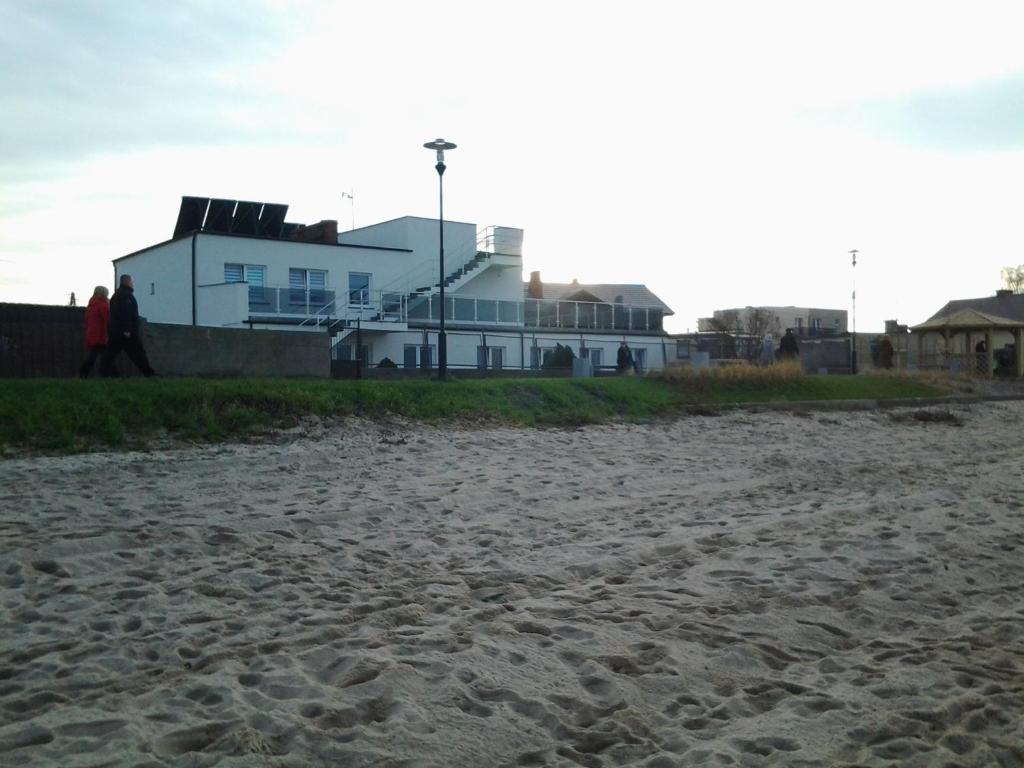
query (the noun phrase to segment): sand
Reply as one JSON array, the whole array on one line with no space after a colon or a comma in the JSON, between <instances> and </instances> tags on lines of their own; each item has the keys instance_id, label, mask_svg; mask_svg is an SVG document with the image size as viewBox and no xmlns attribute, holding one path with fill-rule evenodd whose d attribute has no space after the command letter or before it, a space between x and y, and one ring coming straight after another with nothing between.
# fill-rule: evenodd
<instances>
[{"instance_id":1,"label":"sand","mask_svg":"<svg viewBox=\"0 0 1024 768\"><path fill-rule=\"evenodd\" d=\"M1017 766L1024 761L1024 402L959 406L951 413L963 423L918 420L912 412L733 413L652 424L542 430L348 422L255 444L10 460L0 463L0 764L26 766L821 766Z\"/></svg>"}]
</instances>

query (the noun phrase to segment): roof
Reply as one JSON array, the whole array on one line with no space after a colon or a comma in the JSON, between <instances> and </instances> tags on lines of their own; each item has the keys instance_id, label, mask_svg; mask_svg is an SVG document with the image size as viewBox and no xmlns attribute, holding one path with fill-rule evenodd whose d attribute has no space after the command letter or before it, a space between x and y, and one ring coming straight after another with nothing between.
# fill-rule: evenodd
<instances>
[{"instance_id":1,"label":"roof","mask_svg":"<svg viewBox=\"0 0 1024 768\"><path fill-rule=\"evenodd\" d=\"M948 328L962 329L1009 328L1016 328L1024 326L1024 320L995 316L972 309L963 309L950 315L934 318L911 328L912 331L937 330Z\"/></svg>"},{"instance_id":2,"label":"roof","mask_svg":"<svg viewBox=\"0 0 1024 768\"><path fill-rule=\"evenodd\" d=\"M962 327L1016 327L1024 325L1024 294L1012 294L951 301L926 321L916 326L912 326L912 330L957 326Z\"/></svg>"},{"instance_id":3,"label":"roof","mask_svg":"<svg viewBox=\"0 0 1024 768\"><path fill-rule=\"evenodd\" d=\"M577 294L586 293L602 302L610 304L617 303L640 307L660 307L666 315L674 315L674 311L645 286L640 284L608 284L558 283L542 282L543 299L572 300ZM524 297L529 298L527 291L530 283L524 283ZM582 298L577 300L585 301L593 299Z\"/></svg>"},{"instance_id":4,"label":"roof","mask_svg":"<svg viewBox=\"0 0 1024 768\"><path fill-rule=\"evenodd\" d=\"M198 231L192 231L138 250L111 260L115 264L121 261L180 240L191 239L194 235L198 237L221 237L257 240L294 245L308 245L391 251L412 253L412 249L384 246L362 245L347 243L319 242L294 240L233 233Z\"/></svg>"}]
</instances>

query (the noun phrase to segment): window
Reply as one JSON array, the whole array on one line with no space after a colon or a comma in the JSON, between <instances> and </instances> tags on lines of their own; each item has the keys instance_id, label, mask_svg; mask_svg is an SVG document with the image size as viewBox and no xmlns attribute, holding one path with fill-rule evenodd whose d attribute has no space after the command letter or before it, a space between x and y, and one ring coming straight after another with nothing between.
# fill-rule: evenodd
<instances>
[{"instance_id":1,"label":"window","mask_svg":"<svg viewBox=\"0 0 1024 768\"><path fill-rule=\"evenodd\" d=\"M417 345L407 344L404 348L403 368L420 368L429 369L433 367L434 345Z\"/></svg>"},{"instance_id":2,"label":"window","mask_svg":"<svg viewBox=\"0 0 1024 768\"><path fill-rule=\"evenodd\" d=\"M595 368L599 367L602 363L602 350L599 348L591 348L587 350L589 354L591 364Z\"/></svg>"},{"instance_id":3,"label":"window","mask_svg":"<svg viewBox=\"0 0 1024 768\"><path fill-rule=\"evenodd\" d=\"M354 360L353 353L355 348L354 344L341 343L334 346L335 359L343 361L350 361ZM370 345L363 345L359 347L359 358L363 366L368 365L371 358L371 350Z\"/></svg>"},{"instance_id":4,"label":"window","mask_svg":"<svg viewBox=\"0 0 1024 768\"><path fill-rule=\"evenodd\" d=\"M480 369L488 368L499 370L503 369L504 347L482 346L477 346L477 367Z\"/></svg>"},{"instance_id":5,"label":"window","mask_svg":"<svg viewBox=\"0 0 1024 768\"><path fill-rule=\"evenodd\" d=\"M638 347L632 349L635 367L638 373L643 373L646 369L646 354L647 350L644 348Z\"/></svg>"},{"instance_id":6,"label":"window","mask_svg":"<svg viewBox=\"0 0 1024 768\"><path fill-rule=\"evenodd\" d=\"M804 321L802 317L796 317L795 320L795 333L798 335L803 335Z\"/></svg>"},{"instance_id":7,"label":"window","mask_svg":"<svg viewBox=\"0 0 1024 768\"><path fill-rule=\"evenodd\" d=\"M690 359L690 344L689 340L677 340L676 351L676 355L677 359Z\"/></svg>"},{"instance_id":8,"label":"window","mask_svg":"<svg viewBox=\"0 0 1024 768\"><path fill-rule=\"evenodd\" d=\"M348 290L349 296L348 301L349 305L362 306L370 305L370 274L350 272L348 278L349 286Z\"/></svg>"},{"instance_id":9,"label":"window","mask_svg":"<svg viewBox=\"0 0 1024 768\"><path fill-rule=\"evenodd\" d=\"M224 267L224 279L225 283L246 282L249 286L249 302L263 303L267 301L265 294L265 277L266 267L261 265L234 264L226 263Z\"/></svg>"},{"instance_id":10,"label":"window","mask_svg":"<svg viewBox=\"0 0 1024 768\"><path fill-rule=\"evenodd\" d=\"M318 307L326 303L326 292L327 272L322 270L291 268L289 274L290 301L293 303L302 304L306 302L306 292L309 291L309 303Z\"/></svg>"}]
</instances>

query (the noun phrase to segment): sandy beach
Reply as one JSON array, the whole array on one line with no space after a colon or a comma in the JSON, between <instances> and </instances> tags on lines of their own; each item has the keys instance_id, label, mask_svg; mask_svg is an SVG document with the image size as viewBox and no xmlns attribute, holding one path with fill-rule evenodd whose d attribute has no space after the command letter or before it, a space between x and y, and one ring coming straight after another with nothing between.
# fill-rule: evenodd
<instances>
[{"instance_id":1,"label":"sandy beach","mask_svg":"<svg viewBox=\"0 0 1024 768\"><path fill-rule=\"evenodd\" d=\"M951 420L921 420L910 410L855 412L742 412L653 423L542 430L358 421L294 430L259 443L5 460L0 469L0 765L37 766L738 766L1021 766L1024 756L1024 402L955 406Z\"/></svg>"}]
</instances>

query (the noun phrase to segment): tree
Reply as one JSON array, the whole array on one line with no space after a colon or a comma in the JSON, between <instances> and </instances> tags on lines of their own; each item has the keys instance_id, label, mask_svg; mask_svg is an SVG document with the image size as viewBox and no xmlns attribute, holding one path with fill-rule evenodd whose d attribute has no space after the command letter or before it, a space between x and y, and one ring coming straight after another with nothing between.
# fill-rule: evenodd
<instances>
[{"instance_id":1,"label":"tree","mask_svg":"<svg viewBox=\"0 0 1024 768\"><path fill-rule=\"evenodd\" d=\"M760 357L763 340L766 334L771 333L776 339L781 336L782 331L779 319L774 313L766 309L757 307L747 307L742 310L728 310L718 313L709 321L712 331L721 334L722 350L723 356L756 360Z\"/></svg>"},{"instance_id":2,"label":"tree","mask_svg":"<svg viewBox=\"0 0 1024 768\"><path fill-rule=\"evenodd\" d=\"M1013 267L1006 267L1001 270L1001 274L1003 282L1006 288L1016 294L1020 294L1024 293L1024 264Z\"/></svg>"}]
</instances>

